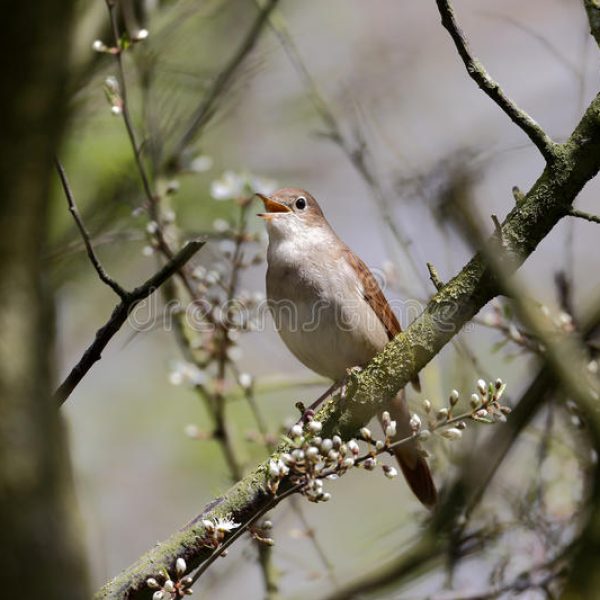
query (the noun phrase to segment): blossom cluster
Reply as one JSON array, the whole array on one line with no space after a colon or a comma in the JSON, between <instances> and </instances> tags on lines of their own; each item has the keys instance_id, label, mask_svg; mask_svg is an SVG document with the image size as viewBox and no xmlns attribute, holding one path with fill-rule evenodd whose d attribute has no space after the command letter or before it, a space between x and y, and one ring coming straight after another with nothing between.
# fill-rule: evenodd
<instances>
[{"instance_id":1,"label":"blossom cluster","mask_svg":"<svg viewBox=\"0 0 600 600\"><path fill-rule=\"evenodd\" d=\"M193 594L191 587L193 582L192 578L188 576L184 576L187 570L187 565L184 558L180 557L176 559L175 568L175 577L171 578L167 572L162 576L151 577L146 580L146 586L152 590L155 590L152 596L152 600L171 600L184 597Z\"/></svg>"}]
</instances>

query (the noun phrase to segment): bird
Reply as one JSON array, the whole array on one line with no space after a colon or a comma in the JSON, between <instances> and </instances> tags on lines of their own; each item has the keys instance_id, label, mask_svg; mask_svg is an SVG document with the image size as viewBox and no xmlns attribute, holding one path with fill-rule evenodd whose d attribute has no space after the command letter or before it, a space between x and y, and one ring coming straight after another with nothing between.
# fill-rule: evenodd
<instances>
[{"instance_id":1,"label":"bird","mask_svg":"<svg viewBox=\"0 0 600 600\"><path fill-rule=\"evenodd\" d=\"M344 380L352 367L365 367L402 329L376 279L364 262L339 238L325 217L316 199L307 191L295 188L282 188L269 195L256 194L263 201L266 212L257 215L265 221L268 235L266 286L268 305L280 337L294 356L309 369L336 382ZM423 505L432 509L436 502L437 493L430 469L417 440L397 446L394 452L408 485ZM386 407L397 424L396 440L412 435L409 412L404 391L400 390ZM418 376L411 383L419 392L420 388Z\"/></svg>"}]
</instances>

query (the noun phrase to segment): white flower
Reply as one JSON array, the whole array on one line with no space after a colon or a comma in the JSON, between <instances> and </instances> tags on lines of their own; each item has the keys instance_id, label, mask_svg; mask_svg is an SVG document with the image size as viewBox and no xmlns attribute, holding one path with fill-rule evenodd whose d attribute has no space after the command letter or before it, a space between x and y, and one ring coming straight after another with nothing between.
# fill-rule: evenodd
<instances>
[{"instance_id":1,"label":"white flower","mask_svg":"<svg viewBox=\"0 0 600 600\"><path fill-rule=\"evenodd\" d=\"M303 430L301 425L297 424L295 424L291 429L290 433L293 438L297 438L302 436Z\"/></svg>"},{"instance_id":2,"label":"white flower","mask_svg":"<svg viewBox=\"0 0 600 600\"><path fill-rule=\"evenodd\" d=\"M207 171L211 169L213 165L213 160L211 157L204 155L199 155L190 162L189 167L190 170L196 173L199 173Z\"/></svg>"},{"instance_id":3,"label":"white flower","mask_svg":"<svg viewBox=\"0 0 600 600\"><path fill-rule=\"evenodd\" d=\"M182 373L179 371L172 371L169 375L169 381L172 385L176 385L177 386L182 384L184 380Z\"/></svg>"},{"instance_id":4,"label":"white flower","mask_svg":"<svg viewBox=\"0 0 600 600\"><path fill-rule=\"evenodd\" d=\"M172 580L169 579L164 583L163 588L165 591L170 593L174 591L176 589Z\"/></svg>"},{"instance_id":5,"label":"white flower","mask_svg":"<svg viewBox=\"0 0 600 600\"><path fill-rule=\"evenodd\" d=\"M154 593L152 597L153 600L163 600L165 596L164 597L164 592L163 590L159 590L155 592Z\"/></svg>"},{"instance_id":6,"label":"white flower","mask_svg":"<svg viewBox=\"0 0 600 600\"><path fill-rule=\"evenodd\" d=\"M92 45L92 49L97 52L104 52L107 50L107 46L100 40L99 41L98 39L94 41Z\"/></svg>"},{"instance_id":7,"label":"white flower","mask_svg":"<svg viewBox=\"0 0 600 600\"><path fill-rule=\"evenodd\" d=\"M149 33L147 29L140 29L135 37L135 41L140 41L145 39L148 37Z\"/></svg>"},{"instance_id":8,"label":"white flower","mask_svg":"<svg viewBox=\"0 0 600 600\"><path fill-rule=\"evenodd\" d=\"M251 375L247 373L244 372L239 374L239 384L242 388L247 389L249 389L252 385L253 379Z\"/></svg>"},{"instance_id":9,"label":"white flower","mask_svg":"<svg viewBox=\"0 0 600 600\"><path fill-rule=\"evenodd\" d=\"M160 586L155 578L149 578L146 580L146 584L149 588L153 589L157 589L161 587Z\"/></svg>"},{"instance_id":10,"label":"white flower","mask_svg":"<svg viewBox=\"0 0 600 600\"><path fill-rule=\"evenodd\" d=\"M224 219L220 218L213 220L213 228L216 232L220 233L224 233L230 229L230 225L228 221Z\"/></svg>"},{"instance_id":11,"label":"white flower","mask_svg":"<svg viewBox=\"0 0 600 600\"><path fill-rule=\"evenodd\" d=\"M234 529L238 528L242 524L237 523L233 520L227 517L222 517L224 518L219 517L214 520L215 524L215 529L222 532L227 533Z\"/></svg>"},{"instance_id":12,"label":"white flower","mask_svg":"<svg viewBox=\"0 0 600 600\"><path fill-rule=\"evenodd\" d=\"M232 171L225 171L221 178L212 182L211 185L211 194L214 199L219 200L227 200L234 199L242 195L246 184L246 179Z\"/></svg>"},{"instance_id":13,"label":"white flower","mask_svg":"<svg viewBox=\"0 0 600 600\"><path fill-rule=\"evenodd\" d=\"M189 424L184 427L184 432L186 436L192 439L196 439L199 435L200 431L197 425L193 424Z\"/></svg>"}]
</instances>

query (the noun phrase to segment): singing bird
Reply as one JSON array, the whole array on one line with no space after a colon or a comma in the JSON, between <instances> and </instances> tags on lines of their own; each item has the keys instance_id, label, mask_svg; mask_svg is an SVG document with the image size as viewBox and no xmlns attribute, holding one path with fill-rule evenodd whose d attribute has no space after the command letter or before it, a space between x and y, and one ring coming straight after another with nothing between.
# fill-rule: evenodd
<instances>
[{"instance_id":1,"label":"singing bird","mask_svg":"<svg viewBox=\"0 0 600 600\"><path fill-rule=\"evenodd\" d=\"M269 237L266 282L268 302L281 338L295 357L311 370L334 381L342 381L350 367L367 365L401 329L399 323L375 278L363 261L351 251L332 229L315 198L305 190L284 187L269 196L257 194L263 201L266 212L258 215L265 220ZM429 508L435 504L437 495L428 464L422 454L418 442L414 440L399 446L394 452L408 484L419 500ZM403 389L386 407L397 424L396 440L411 436L410 416ZM419 390L419 382L417 377L412 384Z\"/></svg>"}]
</instances>

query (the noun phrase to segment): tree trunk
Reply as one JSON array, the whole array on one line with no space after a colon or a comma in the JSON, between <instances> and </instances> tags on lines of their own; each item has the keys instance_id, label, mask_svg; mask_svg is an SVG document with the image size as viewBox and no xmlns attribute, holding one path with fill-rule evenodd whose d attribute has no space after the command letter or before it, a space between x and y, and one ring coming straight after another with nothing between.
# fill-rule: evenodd
<instances>
[{"instance_id":1,"label":"tree trunk","mask_svg":"<svg viewBox=\"0 0 600 600\"><path fill-rule=\"evenodd\" d=\"M71 474L63 427L55 404L51 402L53 317L51 298L44 282L42 251L47 233L47 221L53 154L57 149L65 123L66 79L69 57L68 43L74 2L67 0L39 0L34 3L13 3L5 15L0 47L3 58L3 92L0 96L0 461L0 588L14 598L89 599L87 575L80 546Z\"/></svg>"}]
</instances>

